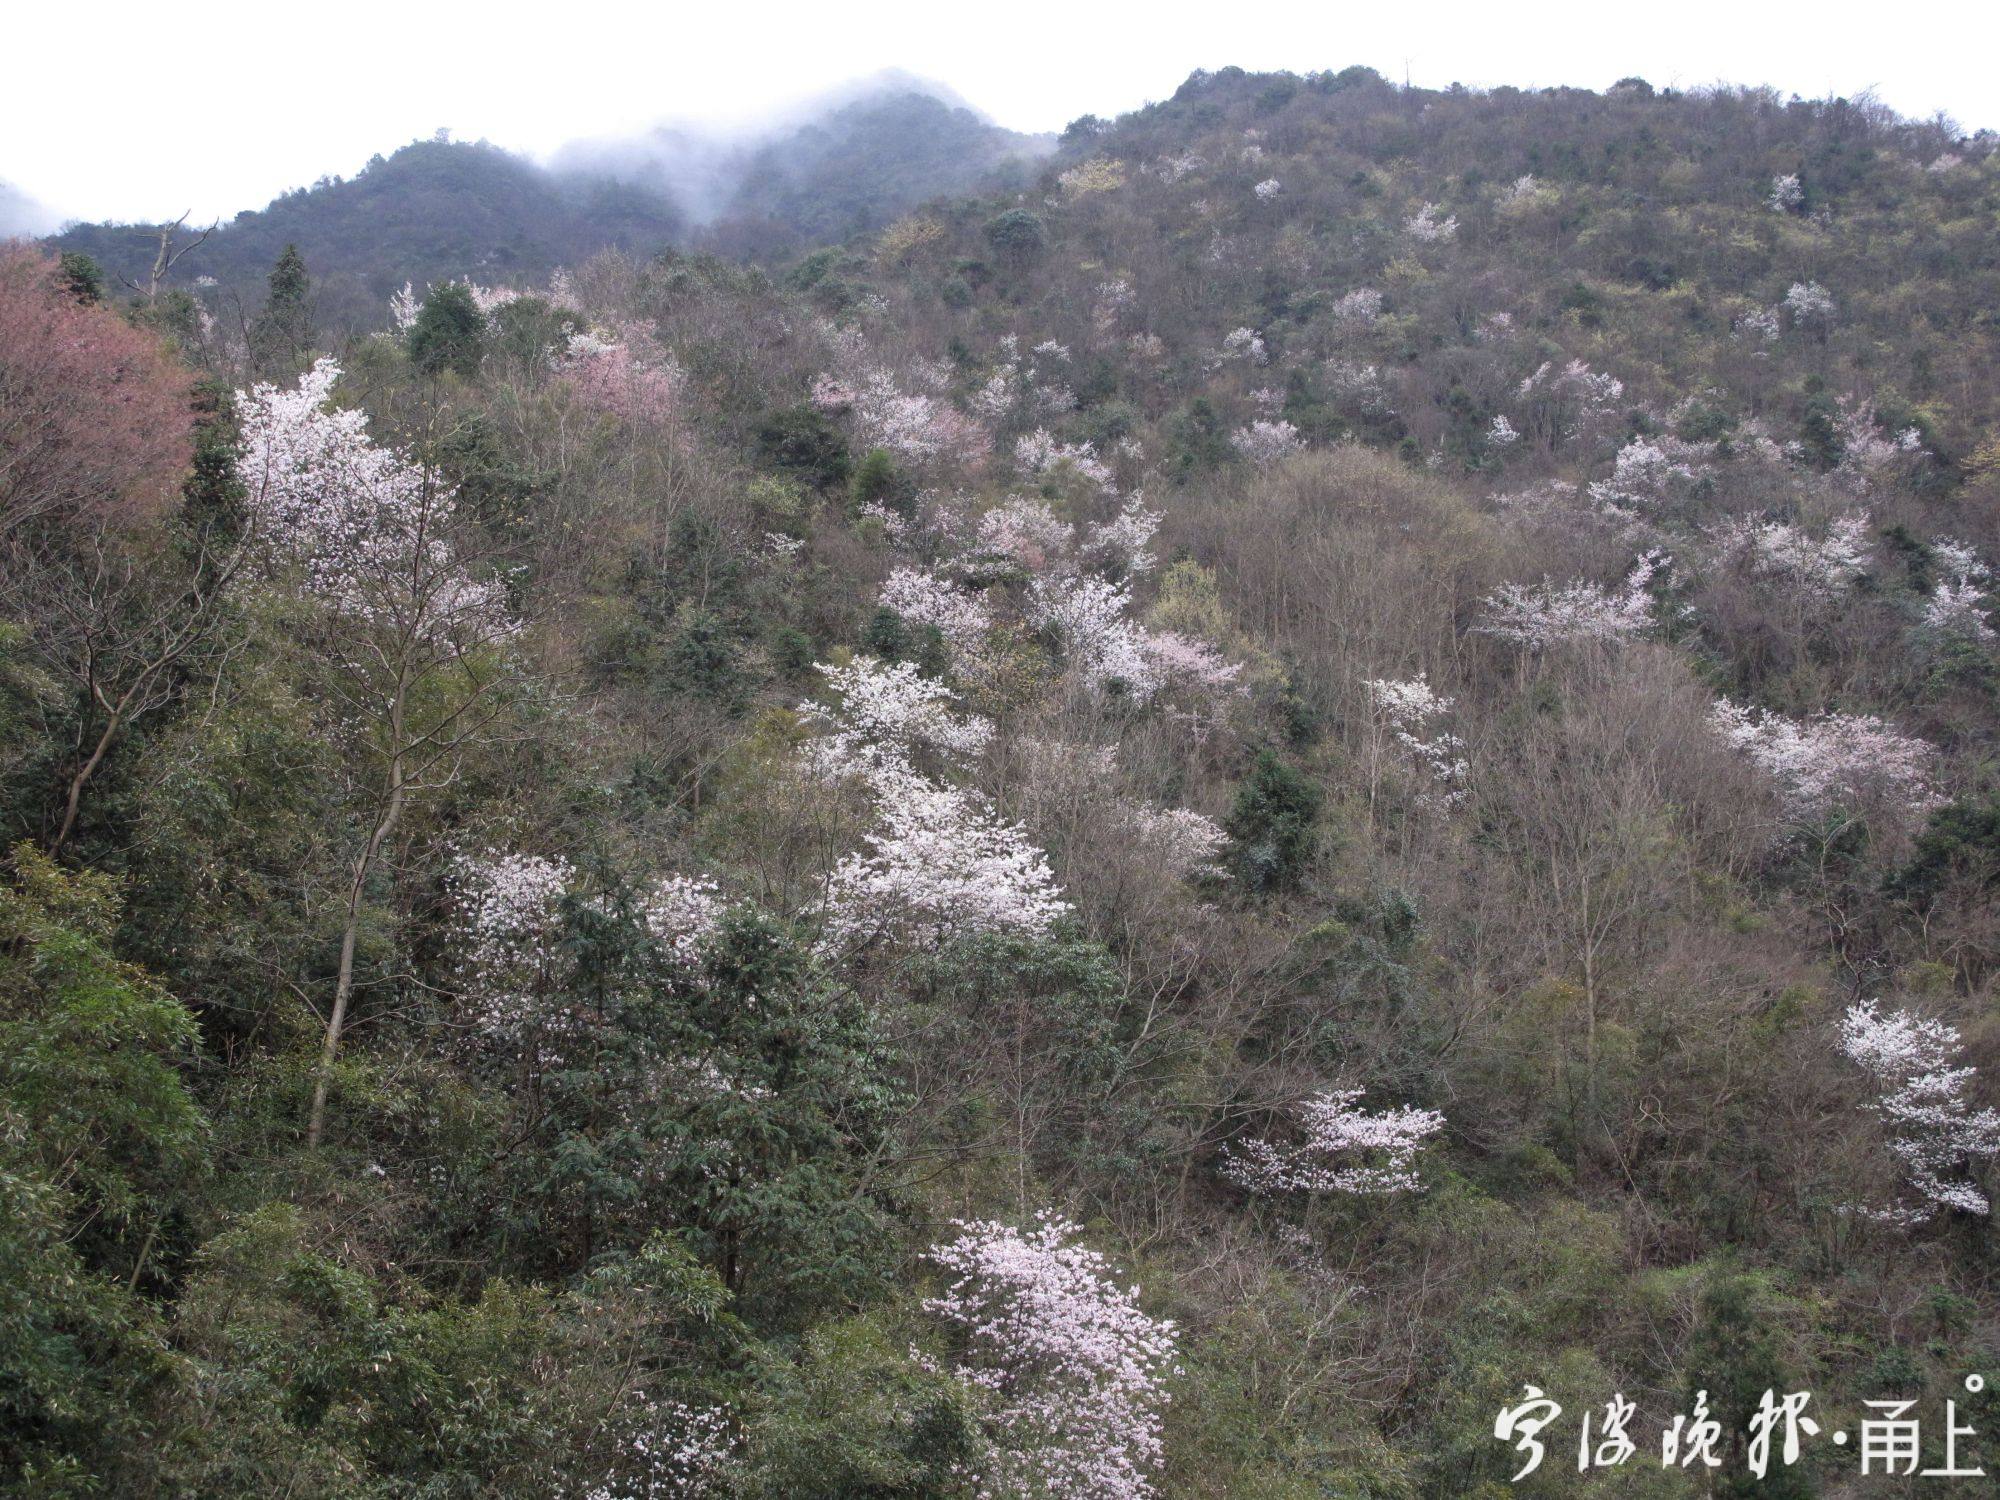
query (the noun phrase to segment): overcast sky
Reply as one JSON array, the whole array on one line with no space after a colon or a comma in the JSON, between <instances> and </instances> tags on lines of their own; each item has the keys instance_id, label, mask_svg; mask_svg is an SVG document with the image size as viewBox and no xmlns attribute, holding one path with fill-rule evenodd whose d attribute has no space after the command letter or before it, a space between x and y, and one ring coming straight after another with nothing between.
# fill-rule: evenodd
<instances>
[{"instance_id":1,"label":"overcast sky","mask_svg":"<svg viewBox=\"0 0 2000 1500\"><path fill-rule=\"evenodd\" d=\"M1759 0L1618 8L1602 2L1500 5L1439 0L1421 7L1316 3L1150 5L1014 0L983 6L872 0L801 4L576 0L429 7L417 0L291 5L227 0L166 9L115 2L91 8L89 28L58 6L21 6L0 26L10 63L0 80L0 176L63 217L154 219L192 209L197 219L229 214L327 174L351 175L368 159L440 128L540 155L571 139L630 129L664 118L743 122L843 80L894 66L944 82L998 122L1023 130L1054 130L1081 113L1109 115L1167 95L1196 67L1335 69L1358 63L1419 85L1603 86L1634 73L1658 85L1762 84L1814 98L1870 90L1906 115L1948 114L1966 128L2000 127L2000 92L1993 75L2000 25L1997 0L1941 0L1908 19L1874 7L1864 19Z\"/></svg>"}]
</instances>

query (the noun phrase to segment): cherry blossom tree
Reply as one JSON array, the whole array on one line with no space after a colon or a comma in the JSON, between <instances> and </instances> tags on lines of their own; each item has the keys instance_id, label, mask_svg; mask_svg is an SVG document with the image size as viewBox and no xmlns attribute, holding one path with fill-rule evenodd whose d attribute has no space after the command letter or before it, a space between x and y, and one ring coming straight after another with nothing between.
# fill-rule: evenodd
<instances>
[{"instance_id":1,"label":"cherry blossom tree","mask_svg":"<svg viewBox=\"0 0 2000 1500\"><path fill-rule=\"evenodd\" d=\"M843 859L830 875L826 904L829 931L839 939L859 943L878 936L931 947L964 936L998 932L1041 937L1068 910L1044 855L1017 824L1004 821L978 791L938 784L905 769L879 768L868 777L876 795L876 828L864 836L865 848Z\"/></svg>"},{"instance_id":2,"label":"cherry blossom tree","mask_svg":"<svg viewBox=\"0 0 2000 1500\"><path fill-rule=\"evenodd\" d=\"M631 425L661 426L673 423L681 411L685 372L660 348L650 328L635 323L619 329L616 339L586 333L571 335L559 365L562 380L584 406Z\"/></svg>"},{"instance_id":3,"label":"cherry blossom tree","mask_svg":"<svg viewBox=\"0 0 2000 1500\"><path fill-rule=\"evenodd\" d=\"M311 636L347 709L356 753L373 771L363 779L366 833L348 880L339 962L308 1124L308 1144L317 1145L323 1132L328 1093L355 983L356 948L369 881L413 797L452 781L461 752L494 717L485 701L501 676L494 649L516 629L498 581L474 572L471 557L461 552L455 494L428 466L369 439L366 413L327 406L341 368L323 358L290 390L262 383L237 397L243 429L237 467L257 556L270 572L297 574L319 607Z\"/></svg>"},{"instance_id":4,"label":"cherry blossom tree","mask_svg":"<svg viewBox=\"0 0 2000 1500\"><path fill-rule=\"evenodd\" d=\"M513 1039L548 1018L545 1002L554 984L555 953L561 902L575 875L567 861L529 854L487 850L455 857L447 877L458 912L460 952L457 973L481 1030Z\"/></svg>"},{"instance_id":5,"label":"cherry blossom tree","mask_svg":"<svg viewBox=\"0 0 2000 1500\"><path fill-rule=\"evenodd\" d=\"M1863 512L1853 512L1833 518L1818 536L1799 526L1783 521L1759 521L1739 516L1721 524L1711 533L1711 543L1719 558L1740 561L1753 576L1773 580L1797 594L1803 603L1825 604L1854 583L1869 566L1869 517Z\"/></svg>"},{"instance_id":6,"label":"cherry blossom tree","mask_svg":"<svg viewBox=\"0 0 2000 1500\"><path fill-rule=\"evenodd\" d=\"M1061 573L1036 578L1031 585L1028 612L1032 624L1052 632L1060 643L1070 666L1086 684L1098 688L1117 686L1142 703L1159 688L1159 676L1145 648L1145 632L1126 617L1131 601L1127 586L1098 577Z\"/></svg>"},{"instance_id":7,"label":"cherry blossom tree","mask_svg":"<svg viewBox=\"0 0 2000 1500\"><path fill-rule=\"evenodd\" d=\"M1547 580L1537 585L1507 584L1487 598L1488 620L1477 629L1537 652L1556 646L1589 642L1618 643L1653 625L1652 601L1646 587L1667 563L1664 554L1653 552L1641 557L1622 589L1614 593L1584 579L1558 585Z\"/></svg>"},{"instance_id":8,"label":"cherry blossom tree","mask_svg":"<svg viewBox=\"0 0 2000 1500\"><path fill-rule=\"evenodd\" d=\"M981 595L932 572L898 566L886 578L879 597L880 604L914 625L935 628L961 665L973 658L982 646L991 627L991 615Z\"/></svg>"},{"instance_id":9,"label":"cherry blossom tree","mask_svg":"<svg viewBox=\"0 0 2000 1500\"><path fill-rule=\"evenodd\" d=\"M1427 202L1413 215L1405 221L1404 228L1411 238L1425 244L1448 243L1456 238L1459 223L1454 216L1442 216L1443 210L1436 204Z\"/></svg>"},{"instance_id":10,"label":"cherry blossom tree","mask_svg":"<svg viewBox=\"0 0 2000 1500\"><path fill-rule=\"evenodd\" d=\"M627 1415L620 1419L631 1431L617 1456L617 1474L583 1491L580 1500L700 1500L726 1492L727 1475L738 1463L733 1424L727 1409L675 1400L646 1401L638 1421Z\"/></svg>"},{"instance_id":11,"label":"cherry blossom tree","mask_svg":"<svg viewBox=\"0 0 2000 1500\"><path fill-rule=\"evenodd\" d=\"M887 664L863 655L844 667L821 663L819 670L836 701L831 705L811 699L798 706L802 722L822 732L808 747L808 767L825 778L910 770L921 755L950 766L962 768L983 750L994 733L991 721L976 715L963 715L952 709L953 695L942 684L921 675L914 663Z\"/></svg>"},{"instance_id":12,"label":"cherry blossom tree","mask_svg":"<svg viewBox=\"0 0 2000 1500\"><path fill-rule=\"evenodd\" d=\"M1958 635L1982 644L1995 640L1995 632L1988 620L1985 598L1991 577L1990 571L1969 546L1941 537L1932 541L1931 550L1940 575L1923 610L1925 626L1941 634Z\"/></svg>"},{"instance_id":13,"label":"cherry blossom tree","mask_svg":"<svg viewBox=\"0 0 2000 1500\"><path fill-rule=\"evenodd\" d=\"M1843 1054L1871 1077L1880 1092L1868 1107L1882 1119L1889 1133L1887 1145L1914 1200L1864 1211L1879 1221L1902 1225L1926 1223L1939 1208L1981 1217L1991 1212L1988 1196L1964 1175L1968 1164L2000 1155L2000 1112L1974 1108L1967 1095L1977 1076L1975 1068L1958 1063L1963 1049L1958 1029L1903 1009L1883 1011L1875 1000L1850 1007L1841 1023L1840 1044Z\"/></svg>"},{"instance_id":14,"label":"cherry blossom tree","mask_svg":"<svg viewBox=\"0 0 2000 1500\"><path fill-rule=\"evenodd\" d=\"M1603 430L1617 415L1617 404L1624 392L1623 382L1607 373L1593 371L1587 363L1574 359L1558 369L1553 361L1546 361L1520 383L1516 394L1523 404L1519 430L1544 451Z\"/></svg>"},{"instance_id":15,"label":"cherry blossom tree","mask_svg":"<svg viewBox=\"0 0 2000 1500\"><path fill-rule=\"evenodd\" d=\"M1015 450L1016 464L1029 476L1039 476L1066 471L1076 474L1092 486L1108 494L1116 493L1115 479L1109 466L1102 461L1091 443L1061 444L1045 430L1039 429L1018 439Z\"/></svg>"},{"instance_id":16,"label":"cherry blossom tree","mask_svg":"<svg viewBox=\"0 0 2000 1500\"><path fill-rule=\"evenodd\" d=\"M1439 722L1452 711L1452 699L1434 691L1421 673L1414 680L1372 679L1364 682L1378 738L1384 735L1397 746L1401 757L1420 781L1419 800L1443 809L1454 807L1467 797L1466 783L1469 771L1461 738L1441 728Z\"/></svg>"},{"instance_id":17,"label":"cherry blossom tree","mask_svg":"<svg viewBox=\"0 0 2000 1500\"><path fill-rule=\"evenodd\" d=\"M672 872L655 880L642 894L637 909L647 933L667 955L684 968L694 968L721 927L727 905L715 880Z\"/></svg>"},{"instance_id":18,"label":"cherry blossom tree","mask_svg":"<svg viewBox=\"0 0 2000 1500\"><path fill-rule=\"evenodd\" d=\"M1118 1286L1104 1257L1077 1243L1080 1228L1046 1212L1026 1230L991 1221L960 1222L956 1238L933 1249L930 1256L953 1280L924 1306L954 1333L959 1348L951 1371L977 1398L988 1443L974 1461L980 1494L993 1496L1058 1495L1067 1500L1145 1500L1156 1493L1153 1477L1163 1457L1162 1426L1178 1346L1174 1323L1145 1313L1136 1290Z\"/></svg>"},{"instance_id":19,"label":"cherry blossom tree","mask_svg":"<svg viewBox=\"0 0 2000 1500\"><path fill-rule=\"evenodd\" d=\"M1040 573L1069 560L1076 543L1075 528L1055 515L1046 502L1034 498L1014 496L981 515L977 528L976 552L1002 560L1028 573Z\"/></svg>"},{"instance_id":20,"label":"cherry blossom tree","mask_svg":"<svg viewBox=\"0 0 2000 1500\"><path fill-rule=\"evenodd\" d=\"M1876 717L1828 713L1804 722L1720 699L1713 708L1711 722L1722 738L1775 780L1789 817L1811 821L1843 808L1881 807L1897 820L1920 815L1941 800L1933 784L1935 750L1926 741L1901 734Z\"/></svg>"},{"instance_id":21,"label":"cherry blossom tree","mask_svg":"<svg viewBox=\"0 0 2000 1500\"><path fill-rule=\"evenodd\" d=\"M1281 420L1274 421L1259 419L1232 432L1229 442L1239 455L1258 467L1267 467L1301 450L1305 445L1296 427L1289 422Z\"/></svg>"},{"instance_id":22,"label":"cherry blossom tree","mask_svg":"<svg viewBox=\"0 0 2000 1500\"><path fill-rule=\"evenodd\" d=\"M1280 1144L1264 1138L1249 1138L1224 1154L1222 1173L1251 1193L1336 1193L1363 1196L1388 1195L1417 1190L1420 1184L1414 1167L1422 1147L1445 1123L1442 1113L1408 1106L1372 1114L1355 1106L1363 1090L1321 1090L1297 1108L1298 1142Z\"/></svg>"}]
</instances>

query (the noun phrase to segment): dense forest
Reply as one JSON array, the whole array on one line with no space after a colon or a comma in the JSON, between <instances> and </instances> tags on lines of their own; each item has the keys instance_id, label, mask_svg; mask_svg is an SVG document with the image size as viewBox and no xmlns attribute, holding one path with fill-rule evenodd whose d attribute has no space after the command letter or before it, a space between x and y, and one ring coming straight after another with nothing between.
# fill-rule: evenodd
<instances>
[{"instance_id":1,"label":"dense forest","mask_svg":"<svg viewBox=\"0 0 2000 1500\"><path fill-rule=\"evenodd\" d=\"M744 179L745 229L700 234L644 182L546 175L492 148L424 144L221 231L117 248L105 228L0 248L0 1459L0 1491L31 1496L1233 1498L1929 1494L1915 1467L2000 1470L2000 1257L1989 1201L2000 1147L2000 141L1853 100L1789 101L1765 89L1417 90L1354 68L1314 74L1197 73L1162 104L1069 126L1052 156L944 182L920 107L894 174L822 134ZM1887 1400L1925 1417L1911 1465L1862 1477L1852 1433ZM1765 1394L1811 1393L1800 1446L1779 1457Z\"/></svg>"}]
</instances>

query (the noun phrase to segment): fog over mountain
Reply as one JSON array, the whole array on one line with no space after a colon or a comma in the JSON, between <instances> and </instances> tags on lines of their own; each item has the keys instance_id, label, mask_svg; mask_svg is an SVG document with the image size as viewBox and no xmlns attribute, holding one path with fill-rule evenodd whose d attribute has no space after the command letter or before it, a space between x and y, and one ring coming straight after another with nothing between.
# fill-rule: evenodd
<instances>
[{"instance_id":1,"label":"fog over mountain","mask_svg":"<svg viewBox=\"0 0 2000 1500\"><path fill-rule=\"evenodd\" d=\"M0 238L47 233L57 225L58 217L54 211L5 180L0 180Z\"/></svg>"},{"instance_id":2,"label":"fog over mountain","mask_svg":"<svg viewBox=\"0 0 2000 1500\"><path fill-rule=\"evenodd\" d=\"M1028 166L1054 149L1054 138L1010 132L980 117L945 87L896 72L845 84L761 119L721 127L666 123L635 137L576 141L543 164L489 143L452 142L445 133L376 158L351 179L328 176L219 226L176 267L183 280L212 276L225 291L252 292L286 245L296 243L317 280L322 316L361 327L382 319L388 294L404 283L465 279L491 283L531 280L608 248L648 255L668 246L708 242L748 256L781 254L875 229L930 198L1023 180ZM149 226L97 223L70 226L55 240L60 248L88 252L117 280L138 284L151 264L156 241ZM17 232L45 232L54 226L23 207Z\"/></svg>"}]
</instances>

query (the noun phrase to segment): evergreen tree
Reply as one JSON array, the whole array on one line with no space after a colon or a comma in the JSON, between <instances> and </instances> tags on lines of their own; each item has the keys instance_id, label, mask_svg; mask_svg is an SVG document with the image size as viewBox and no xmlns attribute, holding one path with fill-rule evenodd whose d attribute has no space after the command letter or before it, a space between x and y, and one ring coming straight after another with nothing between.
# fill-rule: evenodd
<instances>
[{"instance_id":1,"label":"evergreen tree","mask_svg":"<svg viewBox=\"0 0 2000 1500\"><path fill-rule=\"evenodd\" d=\"M431 290L409 335L409 351L414 364L427 375L437 376L449 370L469 379L476 377L483 357L486 320L475 303L470 288L462 283L449 283Z\"/></svg>"}]
</instances>

